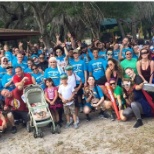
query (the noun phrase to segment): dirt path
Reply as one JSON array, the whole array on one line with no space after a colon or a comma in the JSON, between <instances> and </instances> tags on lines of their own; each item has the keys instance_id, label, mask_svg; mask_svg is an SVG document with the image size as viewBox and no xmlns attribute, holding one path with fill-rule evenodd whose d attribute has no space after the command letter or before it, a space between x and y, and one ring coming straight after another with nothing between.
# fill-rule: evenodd
<instances>
[{"instance_id":1,"label":"dirt path","mask_svg":"<svg viewBox=\"0 0 154 154\"><path fill-rule=\"evenodd\" d=\"M136 120L132 120L128 122L121 122L115 121L113 122L108 119L100 119L96 116L89 122L84 121L86 120L81 120L80 128L76 130L73 128L66 129L62 128L62 134L51 134L48 127L44 129L45 134L44 138L40 138L34 139L32 133L28 133L24 128L18 127L18 133L15 135L8 133L4 134L0 139L0 154L154 154L154 128L153 119L143 119L144 125L138 129L134 129L133 126Z\"/></svg>"}]
</instances>

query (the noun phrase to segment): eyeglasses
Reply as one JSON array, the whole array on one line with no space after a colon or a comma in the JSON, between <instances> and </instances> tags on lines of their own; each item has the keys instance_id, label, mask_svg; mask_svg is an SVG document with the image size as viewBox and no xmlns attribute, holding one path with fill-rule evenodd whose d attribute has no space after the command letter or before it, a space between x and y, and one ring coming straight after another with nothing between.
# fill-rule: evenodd
<instances>
[{"instance_id":1,"label":"eyeglasses","mask_svg":"<svg viewBox=\"0 0 154 154\"><path fill-rule=\"evenodd\" d=\"M32 70L37 70L37 68L33 68Z\"/></svg>"},{"instance_id":2,"label":"eyeglasses","mask_svg":"<svg viewBox=\"0 0 154 154\"><path fill-rule=\"evenodd\" d=\"M109 84L112 85L110 86L115 85L115 82Z\"/></svg>"},{"instance_id":3,"label":"eyeglasses","mask_svg":"<svg viewBox=\"0 0 154 154\"><path fill-rule=\"evenodd\" d=\"M148 52L142 52L141 55L148 54Z\"/></svg>"},{"instance_id":4,"label":"eyeglasses","mask_svg":"<svg viewBox=\"0 0 154 154\"><path fill-rule=\"evenodd\" d=\"M125 55L132 55L132 53L128 53Z\"/></svg>"}]
</instances>

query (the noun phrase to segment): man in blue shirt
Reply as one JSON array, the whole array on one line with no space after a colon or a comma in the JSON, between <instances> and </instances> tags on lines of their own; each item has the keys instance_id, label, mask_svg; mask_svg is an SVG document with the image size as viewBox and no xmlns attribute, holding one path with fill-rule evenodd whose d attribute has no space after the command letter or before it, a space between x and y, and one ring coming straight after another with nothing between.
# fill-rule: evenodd
<instances>
[{"instance_id":1,"label":"man in blue shirt","mask_svg":"<svg viewBox=\"0 0 154 154\"><path fill-rule=\"evenodd\" d=\"M94 59L90 61L89 66L89 72L90 76L94 76L94 77L96 81L97 84L97 81L101 78L105 76L105 72L107 64L107 61L103 58L99 58L98 55L98 50L99 49L95 48L93 50Z\"/></svg>"},{"instance_id":2,"label":"man in blue shirt","mask_svg":"<svg viewBox=\"0 0 154 154\"><path fill-rule=\"evenodd\" d=\"M23 59L23 55L20 53L18 53L17 56L17 61L14 61L13 63L13 67L15 67L15 68L19 66L24 70L28 67L27 64L26 65Z\"/></svg>"}]
</instances>

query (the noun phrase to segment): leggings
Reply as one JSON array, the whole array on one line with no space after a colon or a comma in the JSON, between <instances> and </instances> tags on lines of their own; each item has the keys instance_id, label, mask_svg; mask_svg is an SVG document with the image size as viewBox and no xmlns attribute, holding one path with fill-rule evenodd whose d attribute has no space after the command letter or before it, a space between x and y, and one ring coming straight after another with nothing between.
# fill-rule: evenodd
<instances>
[{"instance_id":1,"label":"leggings","mask_svg":"<svg viewBox=\"0 0 154 154\"><path fill-rule=\"evenodd\" d=\"M141 104L137 102L132 102L131 105L131 107L126 107L128 108L124 109L123 114L126 118L129 118L133 116L133 113L135 115L136 119L141 119L141 114L143 113Z\"/></svg>"}]
</instances>

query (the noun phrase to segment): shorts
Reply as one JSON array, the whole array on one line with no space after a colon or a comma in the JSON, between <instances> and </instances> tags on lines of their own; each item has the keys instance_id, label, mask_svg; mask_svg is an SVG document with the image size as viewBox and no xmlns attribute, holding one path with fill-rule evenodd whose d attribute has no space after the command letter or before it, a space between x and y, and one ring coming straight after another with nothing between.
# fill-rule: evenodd
<instances>
[{"instance_id":1,"label":"shorts","mask_svg":"<svg viewBox=\"0 0 154 154\"><path fill-rule=\"evenodd\" d=\"M12 112L15 120L19 120L20 119L24 120L25 124L28 120L28 112L24 111L19 111L16 110L12 111Z\"/></svg>"},{"instance_id":2,"label":"shorts","mask_svg":"<svg viewBox=\"0 0 154 154\"><path fill-rule=\"evenodd\" d=\"M74 102L73 104L62 107L64 108L64 113L65 115L74 114L75 112L75 107Z\"/></svg>"},{"instance_id":3,"label":"shorts","mask_svg":"<svg viewBox=\"0 0 154 154\"><path fill-rule=\"evenodd\" d=\"M95 80L95 83L98 85L105 85L105 84L107 81L106 76L103 76L97 80Z\"/></svg>"},{"instance_id":4,"label":"shorts","mask_svg":"<svg viewBox=\"0 0 154 154\"><path fill-rule=\"evenodd\" d=\"M87 106L91 109L94 107L90 104L92 103L87 103L83 106Z\"/></svg>"},{"instance_id":5,"label":"shorts","mask_svg":"<svg viewBox=\"0 0 154 154\"><path fill-rule=\"evenodd\" d=\"M74 97L75 107L79 107L78 108L80 107L80 103L78 101L78 97L79 95L82 99L83 91L82 87L83 88L84 87L83 83L81 87L77 93L77 95L76 93ZM79 85L76 85L77 88Z\"/></svg>"}]
</instances>

